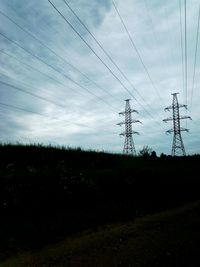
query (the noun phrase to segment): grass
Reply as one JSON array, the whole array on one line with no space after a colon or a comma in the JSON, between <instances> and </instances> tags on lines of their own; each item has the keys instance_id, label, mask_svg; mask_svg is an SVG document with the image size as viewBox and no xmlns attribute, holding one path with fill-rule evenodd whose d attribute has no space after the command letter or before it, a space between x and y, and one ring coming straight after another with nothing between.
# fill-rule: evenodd
<instances>
[{"instance_id":1,"label":"grass","mask_svg":"<svg viewBox=\"0 0 200 267\"><path fill-rule=\"evenodd\" d=\"M149 266L200 266L200 261L198 258L198 245L200 238L200 202L195 202L180 207L165 211L160 213L139 218L132 222L126 223L121 223L100 227L95 231L87 231L69 238L58 244L46 247L39 251L34 253L30 252L21 252L18 256L11 258L0 264L1 267L28 267L53 266L57 267L66 266L74 267L83 266L88 267L103 266L107 267L122 266Z\"/></svg>"}]
</instances>

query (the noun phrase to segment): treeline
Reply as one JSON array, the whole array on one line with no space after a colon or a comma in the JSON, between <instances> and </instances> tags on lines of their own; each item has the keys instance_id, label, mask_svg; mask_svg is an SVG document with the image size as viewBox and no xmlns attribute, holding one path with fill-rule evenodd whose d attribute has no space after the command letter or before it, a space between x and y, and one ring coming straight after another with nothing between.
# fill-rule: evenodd
<instances>
[{"instance_id":1,"label":"treeline","mask_svg":"<svg viewBox=\"0 0 200 267\"><path fill-rule=\"evenodd\" d=\"M155 153L143 154L139 157L134 157L90 151L83 151L79 148L75 149L56 148L51 146L47 147L40 145L0 145L0 152L0 237L1 247L5 247L2 257L11 250L15 251L19 248L36 248L44 244L60 240L69 234L89 228L93 228L106 223L131 219L142 214L154 212L173 206L185 201L191 201L199 198L199 171L200 155L174 158L164 155L157 157Z\"/></svg>"}]
</instances>

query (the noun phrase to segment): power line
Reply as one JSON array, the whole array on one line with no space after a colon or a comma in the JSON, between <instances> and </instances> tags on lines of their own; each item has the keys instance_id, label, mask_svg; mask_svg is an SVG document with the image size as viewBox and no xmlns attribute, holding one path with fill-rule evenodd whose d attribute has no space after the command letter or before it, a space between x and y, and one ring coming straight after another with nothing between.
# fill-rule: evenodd
<instances>
[{"instance_id":1,"label":"power line","mask_svg":"<svg viewBox=\"0 0 200 267\"><path fill-rule=\"evenodd\" d=\"M160 41L156 32L156 30L153 19L152 18L152 17L155 18L154 14L153 16L149 6L149 2L148 0L144 0L145 7L147 12L147 14L149 18L151 28L152 32L152 36L154 40L155 44L156 45L158 46L160 43ZM161 61L162 68L163 67L169 63L167 62L163 62L167 60L165 56L165 59L162 55L161 59L162 63ZM156 49L156 55L157 53L157 48Z\"/></svg>"},{"instance_id":2,"label":"power line","mask_svg":"<svg viewBox=\"0 0 200 267\"><path fill-rule=\"evenodd\" d=\"M138 94L143 100L144 101L145 101L138 91L137 90L131 83L116 63L110 55L100 43L94 35L88 28L85 24L80 18L77 14L68 3L64 0L63 0L66 5L78 20L83 27L84 27L89 34L94 40L96 43L104 53L114 65L126 80L131 86ZM130 94L129 90L128 93ZM115 75L114 76L116 79ZM113 73L112 74L113 76Z\"/></svg>"},{"instance_id":3,"label":"power line","mask_svg":"<svg viewBox=\"0 0 200 267\"><path fill-rule=\"evenodd\" d=\"M119 101L116 97L112 95L102 87L99 85L94 81L90 79L87 75L82 72L76 67L65 59L59 55L53 50L45 44L38 38L36 37L31 33L27 30L21 26L11 18L0 10L0 14L7 18L9 20L13 23L24 32L38 42L44 47L48 50L58 58L60 59L68 65L79 73L89 81L95 85L97 87L103 91L110 96L118 100Z\"/></svg>"},{"instance_id":4,"label":"power line","mask_svg":"<svg viewBox=\"0 0 200 267\"><path fill-rule=\"evenodd\" d=\"M167 30L168 40L170 40L171 38L171 42L175 40L172 40L174 39L171 33L171 31L169 25L169 17L167 13L167 7L166 5L167 1L165 0L163 0L162 3L164 7L164 15L166 18L166 22ZM174 48L170 48L172 49L169 49L171 58L171 64L175 63L174 62L175 56L174 52Z\"/></svg>"},{"instance_id":5,"label":"power line","mask_svg":"<svg viewBox=\"0 0 200 267\"><path fill-rule=\"evenodd\" d=\"M67 108L63 105L61 105L51 100L44 97L38 95L34 93L28 91L20 87L5 82L0 80L0 83L8 87L14 88L13 89L24 93L32 96L39 99L50 103L62 108ZM1 72L0 74L1 76Z\"/></svg>"},{"instance_id":6,"label":"power line","mask_svg":"<svg viewBox=\"0 0 200 267\"><path fill-rule=\"evenodd\" d=\"M64 2L70 10L78 20L80 23L86 30L100 48L113 64L117 69L123 77L129 84L135 92L139 95L142 100L146 103L145 99L142 96L132 83L127 77L124 73L116 63L110 55L105 49L102 45L97 39L94 35L88 28L85 24L80 18L77 14L72 8L66 1L67 0L63 0ZM145 111L147 113L148 113L144 107L144 106L139 103L136 98L134 98L130 92L129 93L136 101ZM147 105L150 110L151 108L148 103ZM151 114L150 116L152 117Z\"/></svg>"},{"instance_id":7,"label":"power line","mask_svg":"<svg viewBox=\"0 0 200 267\"><path fill-rule=\"evenodd\" d=\"M43 75L57 83L60 83L58 84L62 85L63 88L66 89L66 85L58 80L43 72L36 68L35 68L32 66L22 61L16 57L8 53L3 50L0 50L0 52L17 61L21 64L28 67L33 70ZM76 91L72 88L68 86L67 87L67 88L75 92L76 93L80 94L83 96L85 95L81 93L83 92L78 92Z\"/></svg>"},{"instance_id":8,"label":"power line","mask_svg":"<svg viewBox=\"0 0 200 267\"><path fill-rule=\"evenodd\" d=\"M11 76L5 71L5 72L0 73L1 76L5 76L9 81L11 80L16 84L20 86L23 86L23 88L28 88L34 91L36 91L41 88L39 86L39 88L31 86L30 85L30 81L29 84L27 83L28 81L27 82L23 81L22 80L15 77ZM62 99L58 97L57 96L57 91L53 90L51 90L45 89L45 97L48 96L50 100L51 100L53 96L53 98L56 102L57 103L61 105L61 106L66 108L66 105L61 104L61 99L63 104L65 100L66 99L62 97ZM46 87L46 85L42 87L43 89L47 87L48 89L48 84ZM52 92L53 94L53 95L51 94ZM56 91L56 95L55 93ZM57 90L57 87L56 88ZM65 95L64 96L65 98ZM67 96L66 97L67 99Z\"/></svg>"},{"instance_id":9,"label":"power line","mask_svg":"<svg viewBox=\"0 0 200 267\"><path fill-rule=\"evenodd\" d=\"M7 83L2 81L0 81L0 83L4 84L4 85L12 87L14 89L30 95L45 101L50 102L50 103L58 106L64 108L66 108L66 106L58 104L55 102L48 99L44 97L42 97L33 93L29 92L24 89L18 87ZM0 75L4 75L5 77L10 78L10 77L2 73L0 73ZM88 113L86 112L81 112L81 115ZM15 79L13 80L15 80L19 82L19 80ZM26 64L27 66L32 67L30 66ZM38 90L36 89L34 88L34 90ZM28 87L30 88L29 84ZM2 52L1 49L0 52ZM27 86L26 84L25 86ZM69 115L69 112L68 113Z\"/></svg>"},{"instance_id":10,"label":"power line","mask_svg":"<svg viewBox=\"0 0 200 267\"><path fill-rule=\"evenodd\" d=\"M197 55L198 43L199 35L200 19L200 5L199 7L199 11L198 18L197 27L196 42L195 50L194 63L193 75L192 84L192 90L191 97L190 110L192 107L193 96L194 88L195 79L196 71L196 65Z\"/></svg>"},{"instance_id":11,"label":"power line","mask_svg":"<svg viewBox=\"0 0 200 267\"><path fill-rule=\"evenodd\" d=\"M81 85L70 77L65 74L64 74L59 71L53 66L48 63L47 63L42 59L36 55L32 53L28 50L26 49L22 46L17 43L18 42L13 41L13 40L2 33L0 31L0 35L2 36L9 41L13 43L17 46L19 47L27 53L31 55L31 56L36 58L36 59L40 61L44 64L51 68L55 71L59 73L59 74L63 76L73 83L77 85L79 87L85 90L90 94L94 96L94 97L99 99L107 105L112 109L111 105L101 97L98 96L85 87Z\"/></svg>"},{"instance_id":12,"label":"power line","mask_svg":"<svg viewBox=\"0 0 200 267\"><path fill-rule=\"evenodd\" d=\"M61 120L55 117L51 117L47 115L34 111L33 111L29 109L22 108L17 106L8 104L1 102L0 101L0 105L9 109L13 109L27 113L29 113L41 116L43 117L52 119L57 120L63 122L67 122L69 124L78 126L87 128L98 131L98 132L101 131L105 133L111 134L111 132L101 129L96 129L98 128L91 127L85 124L81 123L72 122L68 120Z\"/></svg>"},{"instance_id":13,"label":"power line","mask_svg":"<svg viewBox=\"0 0 200 267\"><path fill-rule=\"evenodd\" d=\"M187 104L187 5L186 0L184 0L184 22L185 28L184 26L185 36L185 86L186 106Z\"/></svg>"},{"instance_id":14,"label":"power line","mask_svg":"<svg viewBox=\"0 0 200 267\"><path fill-rule=\"evenodd\" d=\"M130 34L119 11L116 6L114 1L112 0L113 5L123 26L133 47L136 53L137 54L140 61L150 81L150 82L156 93L162 102L162 99L156 87L155 86L154 82L151 77L147 68L143 60L135 43L133 40L133 39Z\"/></svg>"},{"instance_id":15,"label":"power line","mask_svg":"<svg viewBox=\"0 0 200 267\"><path fill-rule=\"evenodd\" d=\"M182 13L181 0L179 0L179 10L180 26L180 33L181 49L181 55L182 71L182 85L183 89L182 87L183 92L185 91L184 88L185 90L184 85L184 59L183 44L183 32L182 17Z\"/></svg>"},{"instance_id":16,"label":"power line","mask_svg":"<svg viewBox=\"0 0 200 267\"><path fill-rule=\"evenodd\" d=\"M13 105L7 104L0 102L0 105L5 107L14 109L25 112L34 114L45 117L49 117L45 115L38 112L32 111L28 109L26 109L19 107Z\"/></svg>"},{"instance_id":17,"label":"power line","mask_svg":"<svg viewBox=\"0 0 200 267\"><path fill-rule=\"evenodd\" d=\"M41 74L52 80L57 83L59 83L65 90L66 88L65 84L54 78L45 73L44 73L30 65L20 60L16 57L5 52L6 51L0 50L0 52L17 61L21 64L27 67L28 67L33 70L36 71ZM84 97L86 96L81 92L74 91L74 92L79 94L83 96ZM70 88L68 85L67 88L73 91L73 88ZM6 76L5 74L2 75ZM56 98L59 100L61 99ZM19 82L16 78L15 80L17 80ZM78 103L74 104L77 105L77 104Z\"/></svg>"},{"instance_id":18,"label":"power line","mask_svg":"<svg viewBox=\"0 0 200 267\"><path fill-rule=\"evenodd\" d=\"M150 11L149 5L147 0L144 0L145 7L147 12L147 14L149 18L150 23L152 31L152 34L155 44L158 44L159 42L158 38L157 38L155 29L153 21L151 12Z\"/></svg>"},{"instance_id":19,"label":"power line","mask_svg":"<svg viewBox=\"0 0 200 267\"><path fill-rule=\"evenodd\" d=\"M52 5L52 6L59 14L71 28L80 38L86 45L94 54L101 62L109 71L117 80L128 93L131 94L131 93L124 85L121 81L108 66L100 57L95 51L82 36L74 27L66 18L57 8L50 0L47 1ZM136 100L134 96L132 94L132 97Z\"/></svg>"},{"instance_id":20,"label":"power line","mask_svg":"<svg viewBox=\"0 0 200 267\"><path fill-rule=\"evenodd\" d=\"M79 37L93 53L101 62L109 71L120 84L135 100L145 111L150 117L154 119L154 118L146 109L135 97L130 91L115 74L108 66L100 57L95 51L82 36L74 27L66 18L57 8L50 0L48 0L48 1L57 12L64 20L69 26ZM64 2L70 9L77 18L79 21L85 28L88 32L93 38L101 48L106 54L112 62L117 68L120 72L126 79L130 84L130 82L122 72L110 56L101 45L94 36L89 30L86 26L80 19L65 0L63 0ZM161 124L159 123L158 123L159 125ZM136 88L135 90L137 91ZM132 87L133 89L133 86Z\"/></svg>"},{"instance_id":21,"label":"power line","mask_svg":"<svg viewBox=\"0 0 200 267\"><path fill-rule=\"evenodd\" d=\"M9 54L2 50L0 50L0 52L19 62L23 65L24 65L45 76L62 85L63 88L66 89L65 85L61 82L57 80L45 73L44 73L30 65L25 63L12 55ZM74 90L69 87L69 86L67 88L71 89L72 90ZM79 93L84 96L81 92ZM5 74L2 75L6 76ZM79 92L74 91L77 93ZM16 79L15 79L15 80L19 81ZM77 106L77 103L76 104Z\"/></svg>"},{"instance_id":22,"label":"power line","mask_svg":"<svg viewBox=\"0 0 200 267\"><path fill-rule=\"evenodd\" d=\"M58 80L57 80L45 73L44 73L30 65L25 63L12 55L9 54L4 51L0 50L0 52L19 62L23 65L29 67L29 68L34 70L50 79L57 83L59 83L65 90L66 88L65 84L61 82ZM73 90L73 89L68 86L67 88ZM82 94L80 95L84 96L84 93L83 95L80 91L79 94ZM79 92L75 91L73 91L77 93ZM2 75L6 76L5 74ZM18 81L19 80L15 79L16 80ZM77 106L77 103L76 104Z\"/></svg>"}]
</instances>

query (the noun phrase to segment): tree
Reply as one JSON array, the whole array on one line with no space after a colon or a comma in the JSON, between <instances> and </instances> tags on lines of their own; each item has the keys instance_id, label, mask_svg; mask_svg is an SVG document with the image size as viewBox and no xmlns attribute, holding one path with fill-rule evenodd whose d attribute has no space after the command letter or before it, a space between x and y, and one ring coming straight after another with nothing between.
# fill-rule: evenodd
<instances>
[{"instance_id":1,"label":"tree","mask_svg":"<svg viewBox=\"0 0 200 267\"><path fill-rule=\"evenodd\" d=\"M151 154L152 159L153 158L157 158L157 155L155 151L152 151Z\"/></svg>"},{"instance_id":2,"label":"tree","mask_svg":"<svg viewBox=\"0 0 200 267\"><path fill-rule=\"evenodd\" d=\"M148 145L147 145L145 146L144 146L142 150L139 151L139 156L142 157L146 157L144 158L149 157L153 154L156 155L156 152L151 149L153 148L148 147Z\"/></svg>"}]
</instances>

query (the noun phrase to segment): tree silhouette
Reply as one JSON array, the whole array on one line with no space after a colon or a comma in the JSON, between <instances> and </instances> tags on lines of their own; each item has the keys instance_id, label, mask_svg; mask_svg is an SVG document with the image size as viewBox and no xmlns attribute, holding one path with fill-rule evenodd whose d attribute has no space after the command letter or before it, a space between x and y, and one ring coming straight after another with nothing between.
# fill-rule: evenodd
<instances>
[{"instance_id":1,"label":"tree silhouette","mask_svg":"<svg viewBox=\"0 0 200 267\"><path fill-rule=\"evenodd\" d=\"M148 147L148 145L147 145L145 146L144 146L142 150L139 151L139 156L142 157L146 158L151 156L153 152L154 152L156 152L151 149L153 148ZM155 155L156 153L153 154Z\"/></svg>"}]
</instances>

